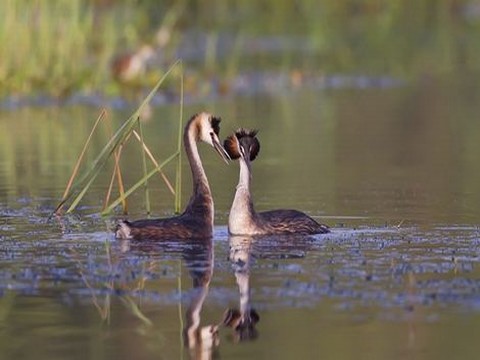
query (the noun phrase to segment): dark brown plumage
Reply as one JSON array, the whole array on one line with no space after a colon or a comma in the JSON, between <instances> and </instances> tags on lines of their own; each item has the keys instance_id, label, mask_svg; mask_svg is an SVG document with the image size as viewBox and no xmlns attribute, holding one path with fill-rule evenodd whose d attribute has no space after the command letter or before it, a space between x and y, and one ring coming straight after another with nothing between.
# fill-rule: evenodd
<instances>
[{"instance_id":1,"label":"dark brown plumage","mask_svg":"<svg viewBox=\"0 0 480 360\"><path fill-rule=\"evenodd\" d=\"M239 159L240 163L240 178L230 212L229 219L229 233L237 235L258 235L281 234L301 234L306 235L311 234L326 233L330 232L328 226L321 224L302 212L295 210L275 210L257 213L254 209L250 191L251 167L250 162L254 160L259 152L260 144L256 136L257 132L244 129L239 129L225 140L224 145L227 152L232 159Z\"/></svg>"},{"instance_id":2,"label":"dark brown plumage","mask_svg":"<svg viewBox=\"0 0 480 360\"><path fill-rule=\"evenodd\" d=\"M300 211L288 209L290 210L276 210L261 212L257 214L257 217L259 224L267 234L297 234L302 235L322 233L326 233L330 232L328 226L319 223L312 218Z\"/></svg>"},{"instance_id":3,"label":"dark brown plumage","mask_svg":"<svg viewBox=\"0 0 480 360\"><path fill-rule=\"evenodd\" d=\"M163 219L145 219L130 222L126 220L120 222L117 226L115 231L116 237L120 239L153 240L207 238L211 237L213 232L213 200L208 181L199 156L196 143L201 140L212 146L227 163L228 155L218 140L220 118L207 113L200 113L193 116L185 126L184 135L184 143L185 149L192 173L193 185L193 193L184 212L180 216Z\"/></svg>"}]
</instances>

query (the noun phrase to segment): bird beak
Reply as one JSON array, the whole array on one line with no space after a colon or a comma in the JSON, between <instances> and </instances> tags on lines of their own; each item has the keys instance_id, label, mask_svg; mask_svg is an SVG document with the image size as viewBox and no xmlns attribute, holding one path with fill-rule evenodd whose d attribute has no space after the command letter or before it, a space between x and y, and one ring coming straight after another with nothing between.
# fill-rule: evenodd
<instances>
[{"instance_id":1,"label":"bird beak","mask_svg":"<svg viewBox=\"0 0 480 360\"><path fill-rule=\"evenodd\" d=\"M245 162L247 166L250 177L252 176L251 167L250 152L248 148L248 150L243 148L244 149L244 153L243 151L240 151L242 158Z\"/></svg>"},{"instance_id":2,"label":"bird beak","mask_svg":"<svg viewBox=\"0 0 480 360\"><path fill-rule=\"evenodd\" d=\"M251 164L250 158L250 154L248 154L248 157L244 159L246 163L250 177L252 177Z\"/></svg>"},{"instance_id":3,"label":"bird beak","mask_svg":"<svg viewBox=\"0 0 480 360\"><path fill-rule=\"evenodd\" d=\"M212 136L212 140L213 146L214 148L223 160L228 164L229 160L231 160L230 156L228 154L224 148L220 143L217 136Z\"/></svg>"}]
</instances>

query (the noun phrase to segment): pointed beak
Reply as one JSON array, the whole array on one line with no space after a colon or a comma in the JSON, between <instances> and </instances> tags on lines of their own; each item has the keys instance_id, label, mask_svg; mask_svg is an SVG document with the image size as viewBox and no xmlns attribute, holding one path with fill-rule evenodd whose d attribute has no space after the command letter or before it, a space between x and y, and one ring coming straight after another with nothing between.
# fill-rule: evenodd
<instances>
[{"instance_id":1,"label":"pointed beak","mask_svg":"<svg viewBox=\"0 0 480 360\"><path fill-rule=\"evenodd\" d=\"M217 136L212 136L212 140L213 146L214 148L223 160L228 164L231 159L230 157L224 148L219 141Z\"/></svg>"},{"instance_id":2,"label":"pointed beak","mask_svg":"<svg viewBox=\"0 0 480 360\"><path fill-rule=\"evenodd\" d=\"M241 156L243 160L244 160L247 166L250 177L252 176L251 168L250 151L249 149L242 148L243 151L240 151Z\"/></svg>"}]
</instances>

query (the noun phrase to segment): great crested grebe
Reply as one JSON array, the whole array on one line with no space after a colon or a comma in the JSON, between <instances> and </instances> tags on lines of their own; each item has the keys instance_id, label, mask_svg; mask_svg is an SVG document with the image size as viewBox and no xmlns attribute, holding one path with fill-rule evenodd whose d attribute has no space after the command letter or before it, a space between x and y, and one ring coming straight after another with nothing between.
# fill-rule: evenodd
<instances>
[{"instance_id":1,"label":"great crested grebe","mask_svg":"<svg viewBox=\"0 0 480 360\"><path fill-rule=\"evenodd\" d=\"M184 146L192 173L193 187L193 193L185 210L181 215L175 217L163 219L147 219L130 222L125 220L120 222L115 231L117 239L126 239L145 240L208 238L212 236L213 230L214 206L209 184L197 148L197 142L202 141L212 146L223 159L228 163L229 157L218 139L220 118L216 117L206 112L202 112L191 117L184 129Z\"/></svg>"},{"instance_id":2,"label":"great crested grebe","mask_svg":"<svg viewBox=\"0 0 480 360\"><path fill-rule=\"evenodd\" d=\"M255 159L259 152L260 148L260 143L256 137L257 131L244 129L239 129L225 140L224 147L231 159L239 159L240 165L240 175L234 199L230 211L228 225L229 233L237 235L301 234L316 234L329 232L328 226L318 223L313 219L300 211L294 210L275 210L257 213L254 209L253 203L250 191L251 169L251 162Z\"/></svg>"}]
</instances>

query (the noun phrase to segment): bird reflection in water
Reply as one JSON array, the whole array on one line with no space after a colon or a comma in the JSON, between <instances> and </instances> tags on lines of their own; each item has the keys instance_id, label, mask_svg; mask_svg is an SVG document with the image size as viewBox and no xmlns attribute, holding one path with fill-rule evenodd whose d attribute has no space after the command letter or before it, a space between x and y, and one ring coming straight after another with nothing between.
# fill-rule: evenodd
<instances>
[{"instance_id":1,"label":"bird reflection in water","mask_svg":"<svg viewBox=\"0 0 480 360\"><path fill-rule=\"evenodd\" d=\"M192 280L192 287L189 293L189 303L185 315L185 319L183 331L183 337L184 345L188 350L191 359L211 359L217 357L218 347L220 342L218 332L219 328L219 324L201 325L201 314L203 305L209 291L209 287L213 272L214 261L212 237L202 239L193 239L189 240L157 242L158 241L145 241L141 242L128 240L120 240L121 246L123 252L132 251L155 253L161 252L165 254L171 253L173 255L180 253Z\"/></svg>"},{"instance_id":2,"label":"bird reflection in water","mask_svg":"<svg viewBox=\"0 0 480 360\"><path fill-rule=\"evenodd\" d=\"M210 237L208 240L199 242L197 247L189 247L189 252L183 255L192 280L192 297L186 312L186 323L183 332L185 345L189 350L191 359L210 359L214 357L215 351L219 345L218 324L201 325L201 313L204 302L208 294L210 282L213 274L213 263L214 259L213 252L212 240Z\"/></svg>"},{"instance_id":3,"label":"bird reflection in water","mask_svg":"<svg viewBox=\"0 0 480 360\"><path fill-rule=\"evenodd\" d=\"M304 258L309 250L314 249L318 241L315 237L306 235L269 235L263 236L231 235L229 238L230 248L229 259L233 265L234 270L239 292L239 308L230 308L225 311L223 322L224 325L233 329L233 341L238 342L256 339L259 335L256 325L260 321L260 317L258 313L251 305L251 300L250 275L253 258L261 260L268 259L274 259L278 260L287 259Z\"/></svg>"},{"instance_id":4,"label":"bird reflection in water","mask_svg":"<svg viewBox=\"0 0 480 360\"><path fill-rule=\"evenodd\" d=\"M229 259L233 264L240 297L239 308L230 308L226 310L223 321L224 325L233 329L233 339L237 342L256 339L259 335L255 325L261 320L255 309L251 308L250 301L250 270L252 243L252 237L246 236L230 236L230 250Z\"/></svg>"}]
</instances>

